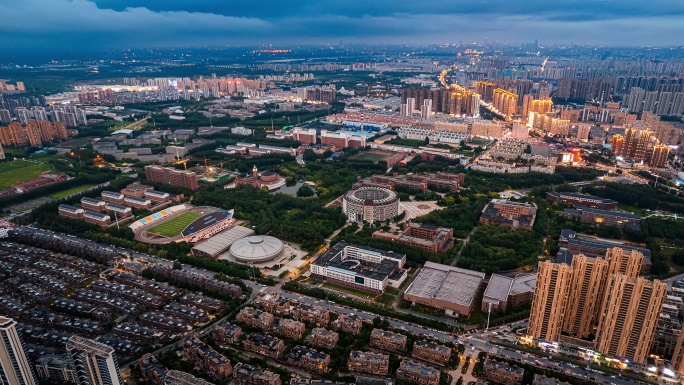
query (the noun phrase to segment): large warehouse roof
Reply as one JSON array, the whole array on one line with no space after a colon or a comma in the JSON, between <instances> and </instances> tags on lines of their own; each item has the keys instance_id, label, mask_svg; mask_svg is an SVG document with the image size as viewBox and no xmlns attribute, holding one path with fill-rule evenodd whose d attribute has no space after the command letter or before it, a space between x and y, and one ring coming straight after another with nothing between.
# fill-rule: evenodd
<instances>
[{"instance_id":1,"label":"large warehouse roof","mask_svg":"<svg viewBox=\"0 0 684 385\"><path fill-rule=\"evenodd\" d=\"M200 253L211 257L215 257L228 250L233 243L240 239L253 235L254 231L248 228L240 226L235 226L233 227L221 232L207 240L194 246L192 250L193 255Z\"/></svg>"},{"instance_id":2,"label":"large warehouse roof","mask_svg":"<svg viewBox=\"0 0 684 385\"><path fill-rule=\"evenodd\" d=\"M424 266L418 275L407 289L406 294L429 299L437 299L450 302L464 306L470 306L479 292L480 288L485 277L485 273L430 262L426 262Z\"/></svg>"}]
</instances>

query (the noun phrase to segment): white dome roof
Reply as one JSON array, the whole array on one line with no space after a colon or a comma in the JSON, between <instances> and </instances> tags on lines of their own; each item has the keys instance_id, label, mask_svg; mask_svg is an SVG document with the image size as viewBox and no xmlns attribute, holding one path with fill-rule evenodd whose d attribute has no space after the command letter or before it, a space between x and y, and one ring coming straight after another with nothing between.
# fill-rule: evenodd
<instances>
[{"instance_id":1,"label":"white dome roof","mask_svg":"<svg viewBox=\"0 0 684 385\"><path fill-rule=\"evenodd\" d=\"M257 263L270 261L281 255L284 249L283 242L276 238L269 236L256 235L240 239L233 243L230 248L230 253L238 262L253 263Z\"/></svg>"}]
</instances>

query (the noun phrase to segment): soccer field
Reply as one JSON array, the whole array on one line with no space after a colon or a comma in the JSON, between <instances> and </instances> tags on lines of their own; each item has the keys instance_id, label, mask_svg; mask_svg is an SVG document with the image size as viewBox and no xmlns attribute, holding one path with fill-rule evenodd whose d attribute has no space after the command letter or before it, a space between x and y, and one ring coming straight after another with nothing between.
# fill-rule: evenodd
<instances>
[{"instance_id":1,"label":"soccer field","mask_svg":"<svg viewBox=\"0 0 684 385\"><path fill-rule=\"evenodd\" d=\"M360 160L376 162L382 160L388 156L386 154L368 153L363 153L354 158L357 160Z\"/></svg>"},{"instance_id":2,"label":"soccer field","mask_svg":"<svg viewBox=\"0 0 684 385\"><path fill-rule=\"evenodd\" d=\"M50 170L50 165L32 162L24 160L15 160L15 161L0 163L0 190L8 188L13 184L26 181L32 179L37 178L41 172Z\"/></svg>"},{"instance_id":3,"label":"soccer field","mask_svg":"<svg viewBox=\"0 0 684 385\"><path fill-rule=\"evenodd\" d=\"M147 232L152 233L171 238L180 235L183 230L191 223L204 215L192 212L188 212L180 215L172 219L162 223L147 230Z\"/></svg>"}]
</instances>

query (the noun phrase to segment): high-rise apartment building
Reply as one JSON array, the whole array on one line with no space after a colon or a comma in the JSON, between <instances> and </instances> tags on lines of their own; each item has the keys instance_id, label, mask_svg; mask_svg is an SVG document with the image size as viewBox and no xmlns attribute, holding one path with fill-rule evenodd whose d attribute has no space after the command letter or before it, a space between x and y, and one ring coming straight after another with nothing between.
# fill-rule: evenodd
<instances>
[{"instance_id":1,"label":"high-rise apartment building","mask_svg":"<svg viewBox=\"0 0 684 385\"><path fill-rule=\"evenodd\" d=\"M7 385L35 385L36 381L34 373L25 354L22 342L16 330L16 321L5 317L0 316L0 333L1 337L0 344L0 366L2 370L0 372L0 384Z\"/></svg>"},{"instance_id":2,"label":"high-rise apartment building","mask_svg":"<svg viewBox=\"0 0 684 385\"><path fill-rule=\"evenodd\" d=\"M667 293L667 284L658 280L650 281L643 278L633 278L618 273L610 276L606 289L606 295L599 321L595 343L595 349L602 354L614 357L625 358L638 363L645 363L654 337L661 307Z\"/></svg>"},{"instance_id":3,"label":"high-rise apartment building","mask_svg":"<svg viewBox=\"0 0 684 385\"><path fill-rule=\"evenodd\" d=\"M528 327L528 334L535 339L542 339L548 341L557 341L562 329L562 323L567 303L568 291L570 287L572 274L572 270L571 266L564 264L558 264L547 261L539 263L537 281L533 298Z\"/></svg>"},{"instance_id":4,"label":"high-rise apartment building","mask_svg":"<svg viewBox=\"0 0 684 385\"><path fill-rule=\"evenodd\" d=\"M670 151L668 146L662 145L657 145L653 147L650 157L649 166L657 168L663 168L667 164L667 160L669 156Z\"/></svg>"},{"instance_id":5,"label":"high-rise apartment building","mask_svg":"<svg viewBox=\"0 0 684 385\"><path fill-rule=\"evenodd\" d=\"M66 345L66 349L75 372L76 385L122 385L123 383L120 377L118 364L114 353L114 349L104 344L74 335L68 341Z\"/></svg>"},{"instance_id":6,"label":"high-rise apartment building","mask_svg":"<svg viewBox=\"0 0 684 385\"><path fill-rule=\"evenodd\" d=\"M500 113L506 116L510 116L517 113L518 95L507 91L503 89L498 88L494 90L493 100L492 104Z\"/></svg>"},{"instance_id":7,"label":"high-rise apartment building","mask_svg":"<svg viewBox=\"0 0 684 385\"><path fill-rule=\"evenodd\" d=\"M579 338L588 338L594 334L594 329L601 306L603 297L602 293L605 283L605 276L607 278L608 262L601 258L592 258L581 254L573 257L572 264L572 274L565 314L563 316L563 330L571 336Z\"/></svg>"},{"instance_id":8,"label":"high-rise apartment building","mask_svg":"<svg viewBox=\"0 0 684 385\"><path fill-rule=\"evenodd\" d=\"M618 274L623 274L629 277L638 277L642 267L644 256L639 250L627 250L616 247L607 250L605 258L608 263L607 275Z\"/></svg>"},{"instance_id":9,"label":"high-rise apartment building","mask_svg":"<svg viewBox=\"0 0 684 385\"><path fill-rule=\"evenodd\" d=\"M600 319L602 310L605 305L607 283L612 275L622 275L629 278L638 278L642 266L643 254L636 250L626 250L619 248L607 249L605 257L590 258L582 254L574 256L571 265L547 262L540 263L538 276L534 294L528 332L535 339L541 338L547 341L557 341L561 332L575 338L588 339L595 335L595 329Z\"/></svg>"}]
</instances>

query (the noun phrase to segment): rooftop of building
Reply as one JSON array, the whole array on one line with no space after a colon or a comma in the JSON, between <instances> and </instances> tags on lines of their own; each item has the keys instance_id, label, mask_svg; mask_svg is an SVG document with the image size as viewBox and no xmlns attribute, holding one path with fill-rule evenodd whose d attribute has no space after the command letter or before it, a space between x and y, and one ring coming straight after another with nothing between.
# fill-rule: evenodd
<instances>
[{"instance_id":1,"label":"rooftop of building","mask_svg":"<svg viewBox=\"0 0 684 385\"><path fill-rule=\"evenodd\" d=\"M578 216L585 212L597 215L604 216L611 216L633 220L639 220L642 218L638 215L618 210L607 210L591 208L583 207L579 207L577 208L568 208L564 209L564 212L569 214Z\"/></svg>"},{"instance_id":2,"label":"rooftop of building","mask_svg":"<svg viewBox=\"0 0 684 385\"><path fill-rule=\"evenodd\" d=\"M448 347L437 343L425 340L419 340L414 343L414 346L419 346L431 349L440 351L447 352L451 350L452 349Z\"/></svg>"},{"instance_id":3,"label":"rooftop of building","mask_svg":"<svg viewBox=\"0 0 684 385\"><path fill-rule=\"evenodd\" d=\"M406 291L406 294L424 298L445 300L459 305L470 306L474 301L485 278L485 273L439 264L432 262L426 262L424 266Z\"/></svg>"},{"instance_id":4,"label":"rooftop of building","mask_svg":"<svg viewBox=\"0 0 684 385\"><path fill-rule=\"evenodd\" d=\"M487 285L486 289L484 293L484 298L489 298L501 301L506 301L507 299L513 284L513 278L503 276L496 274L492 274Z\"/></svg>"},{"instance_id":5,"label":"rooftop of building","mask_svg":"<svg viewBox=\"0 0 684 385\"><path fill-rule=\"evenodd\" d=\"M228 249L232 244L238 240L253 235L254 231L248 228L240 226L234 226L219 233L205 241L197 244L192 249L209 255L214 256Z\"/></svg>"},{"instance_id":6,"label":"rooftop of building","mask_svg":"<svg viewBox=\"0 0 684 385\"><path fill-rule=\"evenodd\" d=\"M619 247L626 250L636 250L642 253L646 259L651 259L651 252L649 249L636 245L631 244L624 241L601 238L579 233L571 229L563 229L559 237L559 241L566 241L569 245L582 246L599 249L606 249L615 247Z\"/></svg>"},{"instance_id":7,"label":"rooftop of building","mask_svg":"<svg viewBox=\"0 0 684 385\"><path fill-rule=\"evenodd\" d=\"M388 251L353 244L342 241L332 247L323 255L318 258L313 264L335 270L336 269L342 270L344 273L351 274L378 280L384 280L388 278L399 265L401 260L405 259L405 254L395 253ZM353 263L354 259L350 258L343 260L344 250L349 247L356 248L367 254L376 254L384 257L382 261L376 266L361 265Z\"/></svg>"},{"instance_id":8,"label":"rooftop of building","mask_svg":"<svg viewBox=\"0 0 684 385\"><path fill-rule=\"evenodd\" d=\"M567 192L558 192L550 191L545 194L553 196L559 198L566 197L578 199L588 199L600 201L605 204L610 203L618 203L614 200L610 199L591 195Z\"/></svg>"}]
</instances>

